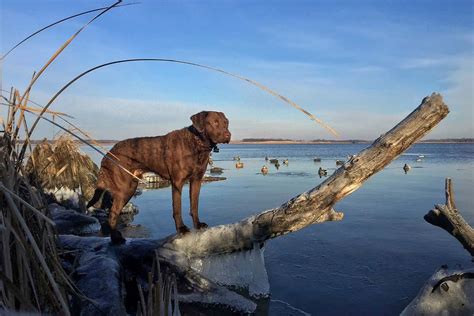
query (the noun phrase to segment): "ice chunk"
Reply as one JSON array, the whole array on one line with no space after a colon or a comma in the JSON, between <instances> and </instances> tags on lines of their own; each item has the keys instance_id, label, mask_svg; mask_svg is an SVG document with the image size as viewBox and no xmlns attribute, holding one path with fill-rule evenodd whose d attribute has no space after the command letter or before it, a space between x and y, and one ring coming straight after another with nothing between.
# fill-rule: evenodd
<instances>
[{"instance_id":1,"label":"ice chunk","mask_svg":"<svg viewBox=\"0 0 474 316\"><path fill-rule=\"evenodd\" d=\"M247 290L252 297L265 297L269 295L270 291L268 277L264 261L264 247L254 243L253 249L246 251L240 251L227 254L213 255L202 258L192 258L190 266L194 270L210 280L222 285L233 286Z\"/></svg>"}]
</instances>

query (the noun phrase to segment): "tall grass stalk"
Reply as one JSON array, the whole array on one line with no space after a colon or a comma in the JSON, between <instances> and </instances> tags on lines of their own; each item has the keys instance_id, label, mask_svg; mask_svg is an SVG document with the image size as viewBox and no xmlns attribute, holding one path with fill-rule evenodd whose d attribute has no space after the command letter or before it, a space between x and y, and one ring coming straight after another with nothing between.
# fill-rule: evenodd
<instances>
[{"instance_id":1,"label":"tall grass stalk","mask_svg":"<svg viewBox=\"0 0 474 316\"><path fill-rule=\"evenodd\" d=\"M2 120L3 130L0 140L0 249L2 255L0 262L0 308L4 311L26 311L40 313L70 315L69 300L71 295L79 295L68 276L62 268L58 253L56 228L53 222L47 218L45 199L42 195L41 188L33 187L26 176L23 167L23 159L27 148L31 148L29 140L32 131L28 129L25 117L25 112L34 113L27 106L31 89L35 83L48 67L77 36L83 30L91 23L112 8L118 5L121 0L103 10L83 26L66 41L49 59L38 73L34 73L26 90L20 95L19 91L12 88L7 102L8 110L6 120ZM22 125L27 138L20 153L16 150L18 144L18 136ZM37 121L47 110L42 109ZM2 55L2 63L6 55Z\"/></svg>"},{"instance_id":2,"label":"tall grass stalk","mask_svg":"<svg viewBox=\"0 0 474 316\"><path fill-rule=\"evenodd\" d=\"M29 182L22 169L17 170L18 160L16 149L16 139L12 137L14 133L18 128L13 117L7 117L8 125L3 124L4 131L0 138L0 242L2 256L0 260L0 307L4 310L18 310L45 313L60 313L66 315L70 315L68 294L76 293L71 282L62 268L57 249L56 241L55 224L47 217L45 201L40 191L33 187ZM10 116L17 115L18 104L14 110L9 111Z\"/></svg>"},{"instance_id":3,"label":"tall grass stalk","mask_svg":"<svg viewBox=\"0 0 474 316\"><path fill-rule=\"evenodd\" d=\"M178 302L177 282L174 274L166 273L162 272L160 266L160 262L158 254L155 251L155 255L151 270L148 274L147 287L147 295L145 296L143 288L138 283L139 300L137 306L137 316L153 316L157 315L172 316L178 316L180 313Z\"/></svg>"}]
</instances>

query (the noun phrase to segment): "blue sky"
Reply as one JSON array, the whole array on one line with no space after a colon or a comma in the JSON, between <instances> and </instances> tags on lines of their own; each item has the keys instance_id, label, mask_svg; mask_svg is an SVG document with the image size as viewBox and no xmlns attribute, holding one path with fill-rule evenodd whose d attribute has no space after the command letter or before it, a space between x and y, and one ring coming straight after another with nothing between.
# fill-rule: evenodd
<instances>
[{"instance_id":1,"label":"blue sky","mask_svg":"<svg viewBox=\"0 0 474 316\"><path fill-rule=\"evenodd\" d=\"M95 65L117 59L147 57L180 59L210 65L254 79L288 97L336 129L343 139L374 139L395 125L418 105L423 97L435 91L442 93L452 112L427 138L456 137L474 137L473 109L474 17L473 1L144 1L138 5L114 9L90 25L64 52L45 73L32 90L31 99L43 104L72 77ZM72 86L53 104L52 109L73 115L76 123L97 138L121 139L134 136L159 135L190 124L189 117L200 110L217 110L227 113L234 140L249 137L278 137L300 139L334 138L331 134L290 106L251 85L217 73L182 65L159 63L135 63L114 66L92 73ZM39 1L1 0L1 47L2 53L33 31L60 18L82 11L111 4L103 1ZM24 90L34 70L38 70L64 41L89 19L91 15L77 18L40 34L11 54L3 63L3 88L15 87ZM42 123L34 138L49 137L58 129Z\"/></svg>"}]
</instances>

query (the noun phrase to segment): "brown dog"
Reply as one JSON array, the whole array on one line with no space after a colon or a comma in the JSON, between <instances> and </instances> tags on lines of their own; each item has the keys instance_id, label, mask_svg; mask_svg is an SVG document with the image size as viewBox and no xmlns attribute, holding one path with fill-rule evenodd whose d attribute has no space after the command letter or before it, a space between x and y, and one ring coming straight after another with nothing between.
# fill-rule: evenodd
<instances>
[{"instance_id":1,"label":"brown dog","mask_svg":"<svg viewBox=\"0 0 474 316\"><path fill-rule=\"evenodd\" d=\"M231 135L228 129L228 120L222 112L204 111L191 116L193 125L182 129L173 131L163 136L134 138L118 142L102 160L95 193L87 207L94 205L100 198L104 192L110 194L112 201L109 218L109 224L111 231L111 238L113 243L123 243L125 240L117 229L117 219L122 209L136 191L138 180L119 167L122 166L135 175L139 177L145 172L151 171L170 181L172 186L173 215L178 233L185 233L190 231L184 224L181 213L181 194L184 183L189 179L190 187L190 205L194 228L198 229L206 228L207 224L199 221L198 212L198 204L201 182L207 167L210 151L219 143L229 143ZM111 158L119 163L114 163Z\"/></svg>"}]
</instances>

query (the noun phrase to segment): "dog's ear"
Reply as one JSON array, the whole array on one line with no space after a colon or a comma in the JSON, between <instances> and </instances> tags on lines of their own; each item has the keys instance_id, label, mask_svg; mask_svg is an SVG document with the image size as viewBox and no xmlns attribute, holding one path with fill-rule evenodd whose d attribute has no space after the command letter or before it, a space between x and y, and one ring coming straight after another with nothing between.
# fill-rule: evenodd
<instances>
[{"instance_id":1,"label":"dog's ear","mask_svg":"<svg viewBox=\"0 0 474 316\"><path fill-rule=\"evenodd\" d=\"M199 132L203 132L205 127L205 121L208 114L208 111L202 111L198 113L191 116L190 118L193 124L193 125Z\"/></svg>"}]
</instances>

